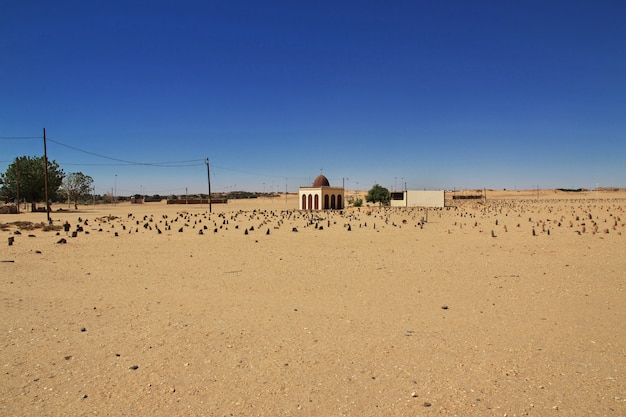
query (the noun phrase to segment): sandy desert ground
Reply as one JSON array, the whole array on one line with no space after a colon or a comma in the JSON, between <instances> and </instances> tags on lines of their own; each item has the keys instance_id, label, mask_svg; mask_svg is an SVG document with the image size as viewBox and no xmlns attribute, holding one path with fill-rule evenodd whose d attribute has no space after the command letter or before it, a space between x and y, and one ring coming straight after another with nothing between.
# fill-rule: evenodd
<instances>
[{"instance_id":1,"label":"sandy desert ground","mask_svg":"<svg viewBox=\"0 0 626 417\"><path fill-rule=\"evenodd\" d=\"M568 193L549 191L489 192L487 202L465 201L443 209L397 209L365 207L337 212L298 212L296 196L236 201L214 206L162 204L87 206L51 213L55 225L71 224L69 232L26 227L45 221L45 212L0 216L3 237L0 246L0 356L2 365L0 415L9 416L611 416L626 416L626 192Z\"/></svg>"}]
</instances>

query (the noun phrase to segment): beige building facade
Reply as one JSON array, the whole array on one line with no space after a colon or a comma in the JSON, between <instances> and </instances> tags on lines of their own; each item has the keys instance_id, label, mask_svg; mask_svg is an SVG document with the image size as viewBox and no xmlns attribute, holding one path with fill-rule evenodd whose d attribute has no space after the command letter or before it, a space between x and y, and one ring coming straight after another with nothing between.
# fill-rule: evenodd
<instances>
[{"instance_id":1,"label":"beige building facade","mask_svg":"<svg viewBox=\"0 0 626 417\"><path fill-rule=\"evenodd\" d=\"M314 181L311 187L299 187L299 210L324 210L343 209L345 204L345 192L343 187L331 187L329 181L325 176L320 174Z\"/></svg>"},{"instance_id":2,"label":"beige building facade","mask_svg":"<svg viewBox=\"0 0 626 417\"><path fill-rule=\"evenodd\" d=\"M404 190L406 191L393 192L391 193L390 204L393 207L444 207L445 203L445 195L443 190Z\"/></svg>"}]
</instances>

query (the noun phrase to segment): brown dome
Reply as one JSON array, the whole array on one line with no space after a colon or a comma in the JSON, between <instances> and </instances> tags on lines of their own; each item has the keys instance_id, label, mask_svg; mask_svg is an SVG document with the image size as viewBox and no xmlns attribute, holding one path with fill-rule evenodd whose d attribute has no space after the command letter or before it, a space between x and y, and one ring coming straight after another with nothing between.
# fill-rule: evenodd
<instances>
[{"instance_id":1,"label":"brown dome","mask_svg":"<svg viewBox=\"0 0 626 417\"><path fill-rule=\"evenodd\" d=\"M320 174L318 177L316 177L314 181L312 186L315 187L330 186L328 179L323 175Z\"/></svg>"}]
</instances>

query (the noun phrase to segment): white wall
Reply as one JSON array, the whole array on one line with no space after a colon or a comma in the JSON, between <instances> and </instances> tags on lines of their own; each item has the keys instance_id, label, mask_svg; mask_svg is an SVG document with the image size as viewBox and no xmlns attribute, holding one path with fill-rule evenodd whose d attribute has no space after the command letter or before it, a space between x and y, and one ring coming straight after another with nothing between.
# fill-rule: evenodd
<instances>
[{"instance_id":1,"label":"white wall","mask_svg":"<svg viewBox=\"0 0 626 417\"><path fill-rule=\"evenodd\" d=\"M404 192L404 200L391 200L391 207L444 207L444 190L430 190L426 191L416 190L408 190Z\"/></svg>"}]
</instances>

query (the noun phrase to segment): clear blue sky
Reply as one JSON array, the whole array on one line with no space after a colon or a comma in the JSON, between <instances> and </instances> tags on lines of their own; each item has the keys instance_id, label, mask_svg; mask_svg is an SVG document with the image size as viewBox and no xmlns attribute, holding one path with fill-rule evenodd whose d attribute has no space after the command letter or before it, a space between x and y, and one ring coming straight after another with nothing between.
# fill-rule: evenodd
<instances>
[{"instance_id":1,"label":"clear blue sky","mask_svg":"<svg viewBox=\"0 0 626 417\"><path fill-rule=\"evenodd\" d=\"M0 2L0 138L0 172L17 156L43 154L42 139L8 139L18 137L41 137L44 126L47 130L49 155L67 172L81 171L94 178L97 193L117 187L117 194L207 192L205 157L210 158L213 192L231 189L293 191L300 185L308 185L321 170L337 186L347 177L347 188L369 189L375 182L392 189L406 182L408 189L503 188L626 186L626 3L622 1L183 1L41 1L7 0ZM128 164L120 161L143 163L176 162L174 167Z\"/></svg>"}]
</instances>

